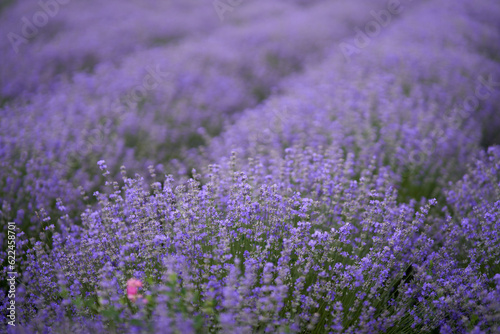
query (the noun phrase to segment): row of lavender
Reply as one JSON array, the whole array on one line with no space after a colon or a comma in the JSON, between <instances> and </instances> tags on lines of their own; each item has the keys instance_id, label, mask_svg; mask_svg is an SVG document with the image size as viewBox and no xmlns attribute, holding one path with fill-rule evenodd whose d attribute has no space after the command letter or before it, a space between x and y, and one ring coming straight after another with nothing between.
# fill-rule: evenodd
<instances>
[{"instance_id":1,"label":"row of lavender","mask_svg":"<svg viewBox=\"0 0 500 334\"><path fill-rule=\"evenodd\" d=\"M67 52L86 53L98 60L92 72L67 72L54 79L52 71L47 83L51 88L47 92L42 88L30 93L29 87L22 87L25 94L10 93L8 83L3 98L20 95L2 108L3 117L0 124L2 145L1 158L2 220L20 223L37 233L40 223L38 211L43 208L51 213L56 207L56 199L62 197L75 218L86 207L80 192L92 194L102 182L95 162L105 157L113 175L119 176L119 167L124 164L131 170L141 172L151 165L172 165L182 176L192 168L183 161L176 163L175 159L185 156L185 151L202 145L208 138L217 134L228 119L239 111L255 105L270 95L283 77L300 70L309 62L320 60L325 51L350 33L348 23L341 21L344 16L352 17L354 22L362 22L366 15L355 6L321 3L315 6L307 6L279 3L265 5L261 3L242 8L239 17L232 17L235 23L221 26L206 36L197 34L199 27L190 27L191 34L171 45L153 47L149 43L135 52L100 55L101 49L96 47L80 52L67 42L56 44L67 47ZM51 70L47 63L52 58L28 56L29 61L36 62L31 75L21 73L19 77L40 82L41 69ZM101 40L102 44L114 43L113 51L119 52L121 43L131 38L125 34L118 41ZM70 14L67 19L77 30L90 23L86 21L74 23ZM107 13L112 10L105 7L100 13L114 23ZM265 9L269 13L255 18L255 11ZM87 36L77 41L86 47ZM113 56L120 60L118 65L112 62ZM17 81L7 73L5 79ZM82 11L80 7L74 7L77 13ZM61 21L65 12L61 9Z\"/></svg>"},{"instance_id":2,"label":"row of lavender","mask_svg":"<svg viewBox=\"0 0 500 334\"><path fill-rule=\"evenodd\" d=\"M306 72L285 80L280 86L281 96L273 97L257 108L246 112L229 128L200 152L206 159L201 165L217 160L233 149L243 160L256 156L265 166L272 167L278 163L287 147L339 148L356 155L358 173L375 158L377 166L390 166L394 184L414 187L400 191L421 191L409 197L438 196L441 188L462 175L467 164L481 146L486 147L499 142L498 133L500 122L500 101L498 56L500 47L492 41L500 38L496 17L492 12L498 8L466 3L460 5L443 2L432 7L406 8L401 14L410 14L403 21L389 21L385 33L375 38L358 54L338 53L319 65L309 68Z\"/></svg>"},{"instance_id":3,"label":"row of lavender","mask_svg":"<svg viewBox=\"0 0 500 334\"><path fill-rule=\"evenodd\" d=\"M19 248L25 249L19 298L23 306L21 318L25 332L212 332L235 333L268 332L399 333L403 332L492 333L500 329L500 149L491 145L500 123L495 79L499 73L497 50L499 6L491 1L454 3L442 0L400 8L381 34L367 39L365 48L351 41L347 22L333 32L311 31L313 37L326 36L334 43L350 43L358 48L353 54L324 48L303 34L274 45L255 36L289 31L303 21L297 32L312 24L306 19L314 16L319 28L339 6L320 4L264 25L260 19L239 31L221 28L205 37L206 49L197 53L192 48L199 40L179 44L171 54L161 48L132 54L115 71L103 65L90 75L82 73L50 93L33 93L28 104L12 103L3 109L11 116L2 121L2 140L8 140L2 161L26 160L5 172L4 201L3 215L14 212L17 222L36 226L30 233L43 229L37 241L20 234ZM135 86L120 80L129 73L136 77L147 76L138 63L159 64L148 76L172 79L169 94L152 91L131 106L126 97ZM77 126L88 128L102 123L101 139L85 150L76 148L87 140L73 131ZM149 179L130 178L122 167L123 181L115 182L123 161L133 172L162 161L166 167L151 166ZM73 181L95 191L98 204L84 208ZM155 176L157 172L185 175L185 166L196 166L187 182ZM361 23L373 7L357 4L355 22ZM266 51L264 56L245 58L245 47ZM247 31L258 43L236 42ZM64 124L66 133L61 140L50 135ZM41 218L22 217L36 208ZM22 127L28 130L20 135L6 130ZM90 165L103 156L98 172ZM217 50L217 45L232 45L234 49ZM265 99L261 106L237 113ZM28 132L31 126L39 135L33 139ZM231 116L235 121L224 126L223 120ZM326 60L317 65L312 64L327 55ZM83 212L79 224L75 212ZM118 107L111 115L107 106Z\"/></svg>"}]
</instances>

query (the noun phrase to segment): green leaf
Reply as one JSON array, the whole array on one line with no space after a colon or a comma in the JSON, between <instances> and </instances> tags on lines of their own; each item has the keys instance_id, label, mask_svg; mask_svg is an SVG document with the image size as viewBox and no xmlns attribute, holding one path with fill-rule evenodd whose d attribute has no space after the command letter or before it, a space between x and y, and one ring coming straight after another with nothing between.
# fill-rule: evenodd
<instances>
[{"instance_id":1,"label":"green leaf","mask_svg":"<svg viewBox=\"0 0 500 334\"><path fill-rule=\"evenodd\" d=\"M76 297L73 301L72 299L72 304L76 306L76 307L80 309L81 308L84 306L84 302L80 296Z\"/></svg>"},{"instance_id":2,"label":"green leaf","mask_svg":"<svg viewBox=\"0 0 500 334\"><path fill-rule=\"evenodd\" d=\"M474 314L470 317L470 321L472 326L476 325L477 321L478 323L479 317L475 314Z\"/></svg>"},{"instance_id":3,"label":"green leaf","mask_svg":"<svg viewBox=\"0 0 500 334\"><path fill-rule=\"evenodd\" d=\"M169 278L170 282L175 284L177 281L177 274L175 273L173 273L169 275Z\"/></svg>"},{"instance_id":4,"label":"green leaf","mask_svg":"<svg viewBox=\"0 0 500 334\"><path fill-rule=\"evenodd\" d=\"M101 311L101 315L111 320L113 320L117 322L119 319L119 313L116 309L112 308L107 308L109 309L103 309L105 310Z\"/></svg>"},{"instance_id":5,"label":"green leaf","mask_svg":"<svg viewBox=\"0 0 500 334\"><path fill-rule=\"evenodd\" d=\"M142 327L143 323L141 320L137 319L130 319L130 321L131 325L135 326Z\"/></svg>"},{"instance_id":6,"label":"green leaf","mask_svg":"<svg viewBox=\"0 0 500 334\"><path fill-rule=\"evenodd\" d=\"M64 288L62 288L60 292L60 296L63 298L67 298L69 294L68 292L69 291Z\"/></svg>"},{"instance_id":7,"label":"green leaf","mask_svg":"<svg viewBox=\"0 0 500 334\"><path fill-rule=\"evenodd\" d=\"M204 325L204 321L202 315L197 315L194 320L194 327L197 332L202 329L203 329Z\"/></svg>"},{"instance_id":8,"label":"green leaf","mask_svg":"<svg viewBox=\"0 0 500 334\"><path fill-rule=\"evenodd\" d=\"M86 307L90 308L92 311L97 312L98 312L99 308L95 301L96 300L90 299L84 299L83 301L83 305Z\"/></svg>"}]
</instances>

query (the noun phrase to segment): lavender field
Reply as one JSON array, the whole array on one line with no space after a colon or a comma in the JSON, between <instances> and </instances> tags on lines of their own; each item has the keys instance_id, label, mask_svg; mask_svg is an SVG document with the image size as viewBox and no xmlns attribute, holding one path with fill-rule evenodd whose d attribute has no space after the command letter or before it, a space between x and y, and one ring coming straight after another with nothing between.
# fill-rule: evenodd
<instances>
[{"instance_id":1,"label":"lavender field","mask_svg":"<svg viewBox=\"0 0 500 334\"><path fill-rule=\"evenodd\" d=\"M242 333L474 333L500 333L500 2L496 0L94 0L2 0L0 7L0 301L0 333Z\"/></svg>"}]
</instances>

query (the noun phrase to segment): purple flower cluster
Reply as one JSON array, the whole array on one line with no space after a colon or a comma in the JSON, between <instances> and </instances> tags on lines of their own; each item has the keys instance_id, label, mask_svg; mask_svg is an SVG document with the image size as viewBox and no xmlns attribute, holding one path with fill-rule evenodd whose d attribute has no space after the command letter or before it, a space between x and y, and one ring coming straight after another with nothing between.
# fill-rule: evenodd
<instances>
[{"instance_id":1,"label":"purple flower cluster","mask_svg":"<svg viewBox=\"0 0 500 334\"><path fill-rule=\"evenodd\" d=\"M500 145L500 48L500 5L492 0L419 2L358 0L346 3L315 1L222 1L201 3L195 1L143 2L43 0L37 3L18 0L0 7L0 27L7 32L0 45L4 59L0 73L0 245L2 318L10 300L3 288L7 272L7 222L16 222L17 279L15 327L2 321L0 330L9 333L491 333L500 332ZM361 27L373 26L373 14L388 8L400 8L378 32L360 35ZM346 62L344 45L371 35L371 40Z\"/></svg>"},{"instance_id":2,"label":"purple flower cluster","mask_svg":"<svg viewBox=\"0 0 500 334\"><path fill-rule=\"evenodd\" d=\"M113 174L119 176L119 167L125 164L130 171L142 172L151 164L158 166L158 171L163 172L162 164L176 170L175 174L185 175L194 165L187 152L204 144L212 137L220 133L225 124L239 111L254 106L271 94L282 78L301 70L306 64L322 58L332 44L349 33L345 24L337 23L340 27L332 26L331 17L341 19L341 4L322 4L304 8L289 4L276 4L268 9L279 14L266 16L259 20L252 19L255 9L247 8L248 23L220 27L207 36L199 36L195 31L175 43L156 47L150 46L121 56L119 65L104 56L94 55L99 61L91 71L71 71L54 79L50 76L52 89L47 92L23 90L27 97L15 99L2 108L1 134L2 146L0 167L3 171L1 182L4 203L2 215L6 221L24 222L31 229L37 230L40 224L38 211L42 208L53 209L57 198L63 199L75 218L86 206L80 199L82 190L91 195L103 183L95 163L105 157ZM63 44L70 52L74 51L77 40ZM5 92L1 98L6 101L12 98L12 94ZM6 74L7 86L13 81L12 76ZM40 83L39 74L35 74L33 80ZM93 47L88 52L97 52L101 48ZM16 66L19 57L11 61ZM311 17L315 17L315 24L310 23ZM349 10L354 13L358 8L354 7ZM109 15L103 8L102 15ZM61 7L61 19L65 13Z\"/></svg>"}]
</instances>

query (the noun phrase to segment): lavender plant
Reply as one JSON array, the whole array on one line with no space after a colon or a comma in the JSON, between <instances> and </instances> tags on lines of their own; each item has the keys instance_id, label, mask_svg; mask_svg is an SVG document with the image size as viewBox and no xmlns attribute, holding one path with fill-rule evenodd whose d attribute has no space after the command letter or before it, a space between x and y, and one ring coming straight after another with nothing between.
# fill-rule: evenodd
<instances>
[{"instance_id":1,"label":"lavender plant","mask_svg":"<svg viewBox=\"0 0 500 334\"><path fill-rule=\"evenodd\" d=\"M155 322L178 321L172 316L180 311L186 319L197 319L199 327L225 331L289 330L295 332L302 328L317 331L345 328L352 331L370 328L370 322L378 322L377 328L407 328L399 321L408 308L405 304L398 305L395 293L408 268L430 250L429 240L415 233L424 220L428 206L416 213L409 206L396 204L394 190L388 187L383 177L366 171L359 184L343 175L345 167L339 160L337 173L323 173L326 179L345 178L348 185L340 184L333 196L324 195L322 200L344 208L340 214L344 219L332 219L329 228L325 223L325 204L291 190L280 190L287 186L274 178L272 184L260 183L259 189L254 189L257 175L247 175L236 170L223 173L215 165L203 185L194 179L184 185L174 188L170 177L163 183L154 183L145 191L140 178L124 178L124 187L109 181L109 194L99 194L99 209L85 211L82 227L66 228L61 217L62 233L51 231L50 253L40 240L28 251L25 272L28 299L27 304L36 304L39 298L59 300L71 313L110 316L103 326L123 326L122 331L135 324L109 324L125 318L143 321L138 326L152 330ZM147 283L149 302L135 310L130 303L124 303L123 287L129 277L135 277ZM49 290L43 282L59 276L59 283ZM93 305L84 310L77 310L73 304L75 300ZM168 308L162 311L153 309L160 296ZM308 176L303 171L291 169L301 176ZM370 178L376 179L378 185L369 182Z\"/></svg>"},{"instance_id":2,"label":"lavender plant","mask_svg":"<svg viewBox=\"0 0 500 334\"><path fill-rule=\"evenodd\" d=\"M373 12L396 6L398 2L356 0L348 4L318 1L230 2L231 10L222 23L210 2L172 1L167 3L93 2L46 0L37 4L21 1L0 6L1 27L7 29L7 39L0 41L5 58L0 75L0 244L2 317L13 300L4 288L8 272L7 222L16 222L16 317L15 326L2 322L0 332L17 333L495 333L500 331L500 169L498 79L499 4L490 0L454 2L450 0L399 3L405 7L348 64L338 46L373 19ZM38 12L57 3L58 11L42 26ZM30 38L22 34L30 20L39 24ZM10 32L21 33L16 55Z\"/></svg>"},{"instance_id":3,"label":"lavender plant","mask_svg":"<svg viewBox=\"0 0 500 334\"><path fill-rule=\"evenodd\" d=\"M456 254L449 252L450 246L436 246L434 242L440 242L428 227L430 207L437 204L433 199L416 211L413 204L398 204L396 191L391 187L387 173L366 169L358 179L352 172L352 160L325 158L310 152L290 152L285 173L281 171L277 177L263 176L258 167L248 174L238 171L234 156L226 169L214 164L206 177L197 176L183 185L174 187L171 176L144 189L142 179L124 177L122 186L109 180L107 194L96 193L100 207L83 213L83 226L66 228L64 215L60 219L61 233L49 228L51 250L40 240L29 250L25 266L26 305L40 305L40 300L55 300L76 318L86 316L109 330L126 331L155 331L158 325L168 323L172 330L237 332L280 331L384 332L429 331L439 325L442 330L464 331L468 328L493 328L498 274L483 275L476 273L471 265L463 266ZM145 283L142 304L124 296L126 282L132 276ZM291 189L289 182L295 180L302 187L309 185L319 190L307 197ZM332 167L313 176L307 162L311 158ZM27 323L49 326L56 313L38 318L38 314ZM491 155L490 160L498 168L498 155ZM28 307L23 319L31 319ZM467 301L459 298L467 290ZM47 287L55 276L58 280Z\"/></svg>"},{"instance_id":4,"label":"lavender plant","mask_svg":"<svg viewBox=\"0 0 500 334\"><path fill-rule=\"evenodd\" d=\"M439 35L435 32L455 29L459 17L468 17L467 9L456 6L450 9L443 5L430 13L424 8L415 8L415 13L392 24L397 27L378 39L380 44L353 60L351 66L346 66L342 56L330 57L321 65L284 82L285 94L268 100L264 105L244 113L226 133L213 141L208 149L203 148L202 153L211 161L231 150L237 150L244 158L262 154L272 160L276 156L281 156L286 148L296 144L313 147L334 146L355 153L361 170L369 163L373 156L377 156L379 166L391 166L403 197L426 197L439 196L436 190L462 175L471 155L485 140L480 136L498 128L498 90L481 84L489 71L490 78L499 78L498 64L475 51L481 38L471 39L465 37L472 31L463 25L464 33L453 35L457 41L447 42L448 34ZM470 106L465 101L478 90L491 89L491 95L472 110L464 110ZM428 48L440 48L440 53L430 53L422 49L418 50L414 41L420 38L430 40ZM476 23L477 27L474 31L486 35L499 33L484 21ZM443 15L446 10L454 10L454 15Z\"/></svg>"},{"instance_id":5,"label":"lavender plant","mask_svg":"<svg viewBox=\"0 0 500 334\"><path fill-rule=\"evenodd\" d=\"M277 17L271 16L262 21L249 23L243 26L223 26L203 40L193 32L192 36L172 45L141 50L123 56L119 65L105 60L96 65L91 73L81 72L71 73L70 78L54 84L54 89L47 93L39 92L25 99L18 98L1 109L6 116L1 122L2 146L6 148L2 153L2 200L5 204L1 220L21 222L25 231L36 234L41 223L37 213L42 207L50 214L55 208L56 198L65 198L73 219L85 208L85 202L79 201L81 190L91 194L98 189L101 182L95 163L106 156L112 174L119 178L119 168L123 163L132 171L143 171L150 165L168 165L178 169L178 175L188 174L193 162L185 158L190 150L203 144L219 133L226 122L233 115L267 97L282 78L295 72L310 61L321 58L329 44L324 44L325 38L333 42L347 33L345 28L330 29L328 12L334 15L340 4L318 5L303 11L291 5L281 7L284 13ZM316 27L310 27L310 17L318 17ZM289 32L291 28L301 30L301 34ZM35 199L31 193L37 188Z\"/></svg>"}]
</instances>

